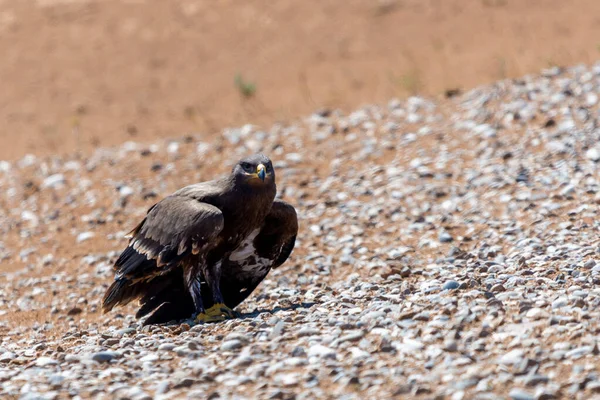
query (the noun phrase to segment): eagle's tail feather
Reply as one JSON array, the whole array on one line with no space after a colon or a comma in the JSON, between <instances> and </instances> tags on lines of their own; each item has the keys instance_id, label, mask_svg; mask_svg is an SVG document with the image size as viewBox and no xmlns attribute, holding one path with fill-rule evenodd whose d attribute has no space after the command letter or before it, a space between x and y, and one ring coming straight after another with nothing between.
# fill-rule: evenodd
<instances>
[{"instance_id":1,"label":"eagle's tail feather","mask_svg":"<svg viewBox=\"0 0 600 400\"><path fill-rule=\"evenodd\" d=\"M140 301L140 308L137 312L135 316L138 319L144 317L154 310L164 302L170 300L165 296L164 292L160 292L151 296L144 296Z\"/></svg>"},{"instance_id":2,"label":"eagle's tail feather","mask_svg":"<svg viewBox=\"0 0 600 400\"><path fill-rule=\"evenodd\" d=\"M141 306L136 315L136 318L141 318L153 312L144 323L144 325L163 323L175 320L181 320L193 316L195 309L191 296L184 282L182 269L176 269L161 279L160 284L155 287L140 299Z\"/></svg>"},{"instance_id":3,"label":"eagle's tail feather","mask_svg":"<svg viewBox=\"0 0 600 400\"><path fill-rule=\"evenodd\" d=\"M143 325L164 324L173 321L180 321L193 316L194 310L192 301L188 302L178 300L174 300L174 302L164 302L144 321Z\"/></svg>"},{"instance_id":4,"label":"eagle's tail feather","mask_svg":"<svg viewBox=\"0 0 600 400\"><path fill-rule=\"evenodd\" d=\"M125 305L137 298L142 294L143 286L145 285L136 284L125 278L117 278L111 285L106 292L102 302L102 306L103 312L107 312L119 305Z\"/></svg>"}]
</instances>

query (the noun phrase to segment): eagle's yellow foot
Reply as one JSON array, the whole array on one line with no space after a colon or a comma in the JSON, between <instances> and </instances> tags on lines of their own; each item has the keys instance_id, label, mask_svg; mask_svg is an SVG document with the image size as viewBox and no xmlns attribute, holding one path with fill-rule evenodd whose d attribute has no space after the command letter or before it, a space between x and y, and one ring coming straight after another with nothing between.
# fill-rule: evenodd
<instances>
[{"instance_id":1,"label":"eagle's yellow foot","mask_svg":"<svg viewBox=\"0 0 600 400\"><path fill-rule=\"evenodd\" d=\"M222 317L221 321L222 320L235 318L238 314L224 304L222 303L216 303L206 311L206 314L211 316L218 317Z\"/></svg>"},{"instance_id":2,"label":"eagle's yellow foot","mask_svg":"<svg viewBox=\"0 0 600 400\"><path fill-rule=\"evenodd\" d=\"M211 316L206 314L207 313L199 313L195 318L195 323L205 323L218 322L222 320L223 319L216 319Z\"/></svg>"},{"instance_id":3,"label":"eagle's yellow foot","mask_svg":"<svg viewBox=\"0 0 600 400\"><path fill-rule=\"evenodd\" d=\"M228 319L234 318L239 315L224 304L218 303L208 309L203 313L198 314L194 320L198 323L204 323L219 322Z\"/></svg>"}]
</instances>

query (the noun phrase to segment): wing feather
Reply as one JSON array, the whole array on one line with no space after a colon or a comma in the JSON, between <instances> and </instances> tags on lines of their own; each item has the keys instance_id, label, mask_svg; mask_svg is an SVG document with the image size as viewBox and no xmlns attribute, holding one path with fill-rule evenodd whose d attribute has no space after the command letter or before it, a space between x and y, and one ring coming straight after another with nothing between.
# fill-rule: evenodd
<instances>
[{"instance_id":1,"label":"wing feather","mask_svg":"<svg viewBox=\"0 0 600 400\"><path fill-rule=\"evenodd\" d=\"M224 227L224 219L220 210L212 205L184 196L169 196L157 204L151 209L142 223L134 231L128 247L122 254L115 264L117 276L122 277L139 278L148 273L146 260L156 260L154 267L169 268L178 263L184 257L192 253L192 248L199 248L214 240Z\"/></svg>"},{"instance_id":2,"label":"wing feather","mask_svg":"<svg viewBox=\"0 0 600 400\"><path fill-rule=\"evenodd\" d=\"M193 197L177 193L164 199L152 207L142 222L131 231L129 244L117 260L114 267L116 274L115 280L106 292L103 302L103 310L108 311L118 304L126 304L134 299L148 294L157 285L147 284L156 277L170 271L192 254L198 254L201 249L206 249L214 243L224 226L224 219L220 210L214 206L198 200L198 195Z\"/></svg>"}]
</instances>

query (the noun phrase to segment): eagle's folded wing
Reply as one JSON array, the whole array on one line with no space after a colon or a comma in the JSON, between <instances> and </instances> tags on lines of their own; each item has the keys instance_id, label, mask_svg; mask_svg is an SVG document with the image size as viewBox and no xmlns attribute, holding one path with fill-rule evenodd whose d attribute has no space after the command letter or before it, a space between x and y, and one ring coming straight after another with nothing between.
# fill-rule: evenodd
<instances>
[{"instance_id":1,"label":"eagle's folded wing","mask_svg":"<svg viewBox=\"0 0 600 400\"><path fill-rule=\"evenodd\" d=\"M130 243L115 263L116 279L107 291L103 300L103 310L108 311L118 304L125 304L147 292L149 282L154 278L167 272L191 255L200 253L217 238L224 225L224 219L220 210L212 205L199 201L191 196L173 195L164 199L151 208L142 222L130 233ZM155 286L158 282L154 282L151 286Z\"/></svg>"},{"instance_id":2,"label":"eagle's folded wing","mask_svg":"<svg viewBox=\"0 0 600 400\"><path fill-rule=\"evenodd\" d=\"M277 199L273 203L270 213L267 215L260 233L256 240L257 252L262 256L267 256L273 260L273 264L270 268L276 268L282 265L290 255L294 247L298 229L297 215L294 207L282 200Z\"/></svg>"}]
</instances>

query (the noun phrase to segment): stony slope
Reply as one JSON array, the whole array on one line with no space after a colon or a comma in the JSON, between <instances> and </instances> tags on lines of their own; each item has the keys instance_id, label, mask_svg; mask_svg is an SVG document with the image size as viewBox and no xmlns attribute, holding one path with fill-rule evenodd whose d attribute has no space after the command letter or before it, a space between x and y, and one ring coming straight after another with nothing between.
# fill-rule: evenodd
<instances>
[{"instance_id":1,"label":"stony slope","mask_svg":"<svg viewBox=\"0 0 600 400\"><path fill-rule=\"evenodd\" d=\"M539 76L487 86L444 101L415 98L362 108L348 115L326 109L290 126L275 126L265 132L251 126L227 130L211 143L188 137L152 144L125 143L122 147L98 150L88 159L26 157L16 163L0 163L2 252L0 303L2 342L0 346L0 394L16 398L63 398L72 396L114 398L264 398L277 399L422 397L427 398L587 398L599 391L598 360L600 253L597 216L600 199L598 172L600 154L598 122L600 66L546 70ZM156 200L181 186L226 172L237 157L261 150L275 160L281 196L297 206L302 230L290 261L270 276L240 309L244 317L219 324L141 328L130 307L103 316L98 312L101 295L112 278L111 264L125 244L124 235Z\"/></svg>"}]
</instances>

